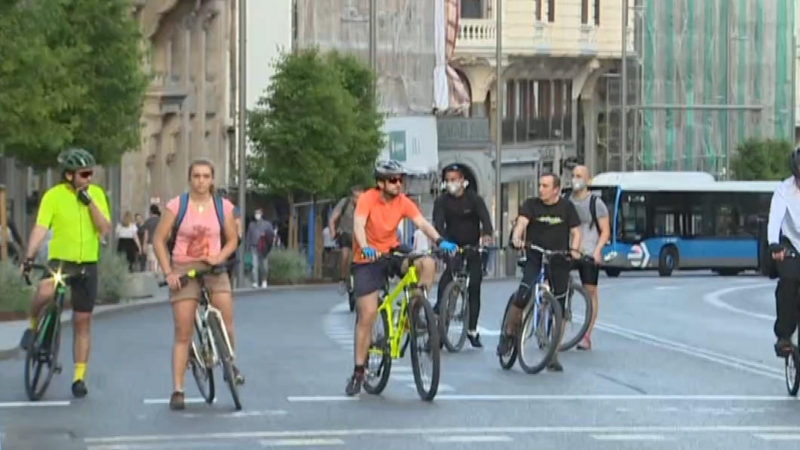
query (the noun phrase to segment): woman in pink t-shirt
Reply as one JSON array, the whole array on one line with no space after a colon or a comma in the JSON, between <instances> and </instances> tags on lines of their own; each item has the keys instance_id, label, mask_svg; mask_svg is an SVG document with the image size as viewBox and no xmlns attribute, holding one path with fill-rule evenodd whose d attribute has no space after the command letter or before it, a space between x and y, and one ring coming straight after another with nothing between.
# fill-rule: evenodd
<instances>
[{"instance_id":1,"label":"woman in pink t-shirt","mask_svg":"<svg viewBox=\"0 0 800 450\"><path fill-rule=\"evenodd\" d=\"M209 160L196 160L189 166L189 203L184 217L176 234L173 254L168 254L166 244L177 217L181 197L176 197L169 201L154 232L153 247L170 289L170 297L174 313L175 336L173 351L173 373L174 391L170 400L170 409L179 410L185 409L184 382L191 342L194 333L195 315L200 293L199 280L189 280L185 286L181 286L180 277L192 269L201 270L223 264L236 251L238 236L233 204L223 199L225 229L221 231L213 194L214 166ZM209 291L212 304L221 311L232 345L234 341L233 309L231 284L227 273L204 276L204 284ZM236 382L241 385L245 380L234 366ZM221 247L221 232L225 233L226 245Z\"/></svg>"}]
</instances>

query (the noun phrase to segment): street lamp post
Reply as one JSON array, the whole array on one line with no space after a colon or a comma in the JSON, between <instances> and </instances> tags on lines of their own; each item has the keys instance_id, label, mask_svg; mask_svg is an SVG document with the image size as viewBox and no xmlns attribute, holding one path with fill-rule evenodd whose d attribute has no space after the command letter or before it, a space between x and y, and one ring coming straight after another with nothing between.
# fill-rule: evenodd
<instances>
[{"instance_id":1,"label":"street lamp post","mask_svg":"<svg viewBox=\"0 0 800 450\"><path fill-rule=\"evenodd\" d=\"M627 131L628 99L627 95L628 79L627 68L628 64L627 57L628 14L629 4L629 0L622 0L622 42L621 57L622 61L621 72L621 145L620 149L621 155L621 171L626 171L627 165L627 139L628 135ZM636 165L634 161L634 169Z\"/></svg>"},{"instance_id":2,"label":"street lamp post","mask_svg":"<svg viewBox=\"0 0 800 450\"><path fill-rule=\"evenodd\" d=\"M238 72L239 96L238 127L238 159L239 163L238 168L238 205L241 216L242 223L244 224L246 216L246 192L247 188L246 153L246 134L247 130L246 121L247 116L246 105L246 6L247 0L239 0L239 12L238 19L239 31L238 35L239 47L239 74ZM240 253L237 273L238 283L240 287L244 287L245 269L245 240L242 239L240 245Z\"/></svg>"},{"instance_id":3,"label":"street lamp post","mask_svg":"<svg viewBox=\"0 0 800 450\"><path fill-rule=\"evenodd\" d=\"M504 234L502 230L502 184L501 171L502 161L501 157L502 151L502 99L503 95L502 68L502 0L496 0L495 8L494 12L496 17L496 40L495 57L496 61L495 74L496 79L495 98L495 209L495 230L497 234L497 244L498 248L495 260L495 274L499 276L501 272L500 268L502 263L502 239Z\"/></svg>"}]
</instances>

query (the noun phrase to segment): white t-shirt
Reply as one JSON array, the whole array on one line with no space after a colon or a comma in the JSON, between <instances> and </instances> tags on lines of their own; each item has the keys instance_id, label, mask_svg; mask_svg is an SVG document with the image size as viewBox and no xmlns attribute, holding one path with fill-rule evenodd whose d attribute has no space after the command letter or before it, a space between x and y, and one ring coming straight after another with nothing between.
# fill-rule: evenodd
<instances>
[{"instance_id":1,"label":"white t-shirt","mask_svg":"<svg viewBox=\"0 0 800 450\"><path fill-rule=\"evenodd\" d=\"M123 226L122 224L118 224L116 228L116 232L117 238L122 239L134 239L138 231L138 227L134 224L132 224L127 227Z\"/></svg>"}]
</instances>

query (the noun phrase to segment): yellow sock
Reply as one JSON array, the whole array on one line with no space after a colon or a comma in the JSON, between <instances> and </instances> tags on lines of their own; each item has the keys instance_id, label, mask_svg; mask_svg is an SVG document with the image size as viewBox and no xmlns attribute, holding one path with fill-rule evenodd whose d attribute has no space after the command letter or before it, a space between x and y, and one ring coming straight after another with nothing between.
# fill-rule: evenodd
<instances>
[{"instance_id":1,"label":"yellow sock","mask_svg":"<svg viewBox=\"0 0 800 450\"><path fill-rule=\"evenodd\" d=\"M30 320L30 329L36 331L38 327L38 318L36 317L31 317Z\"/></svg>"},{"instance_id":2,"label":"yellow sock","mask_svg":"<svg viewBox=\"0 0 800 450\"><path fill-rule=\"evenodd\" d=\"M74 373L75 371L74 377L74 381L79 381L84 380L85 375L87 367L87 363L76 363Z\"/></svg>"}]
</instances>

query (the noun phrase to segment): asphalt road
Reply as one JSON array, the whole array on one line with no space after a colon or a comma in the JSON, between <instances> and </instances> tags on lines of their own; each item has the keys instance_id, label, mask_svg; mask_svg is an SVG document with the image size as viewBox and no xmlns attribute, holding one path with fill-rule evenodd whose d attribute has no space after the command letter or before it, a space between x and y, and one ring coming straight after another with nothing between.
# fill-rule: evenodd
<instances>
[{"instance_id":1,"label":"asphalt road","mask_svg":"<svg viewBox=\"0 0 800 450\"><path fill-rule=\"evenodd\" d=\"M526 375L516 368L509 372L500 370L493 350L505 300L516 284L509 281L485 283L482 319L485 349L445 355L439 397L431 404L421 402L416 395L407 358L396 363L389 386L383 396L348 399L342 393L351 368L352 317L333 288L241 295L236 307L239 366L248 379L243 391L244 411L236 413L223 385L215 405L190 404L184 413L169 412L166 402L171 391L170 352L172 334L171 313L166 305L97 318L94 328L94 348L88 373L89 397L73 401L69 392L72 372L68 364L38 406L25 402L21 360L0 362L0 422L4 450L108 450L318 448L402 449L492 448L631 449L795 449L800 441L800 402L787 397L783 379L783 361L772 356L772 284L764 278L682 275L667 279L645 274L625 275L617 279L603 279L600 319L591 353L571 351L561 356L565 372ZM187 380L187 396L197 397L190 375Z\"/></svg>"}]
</instances>

